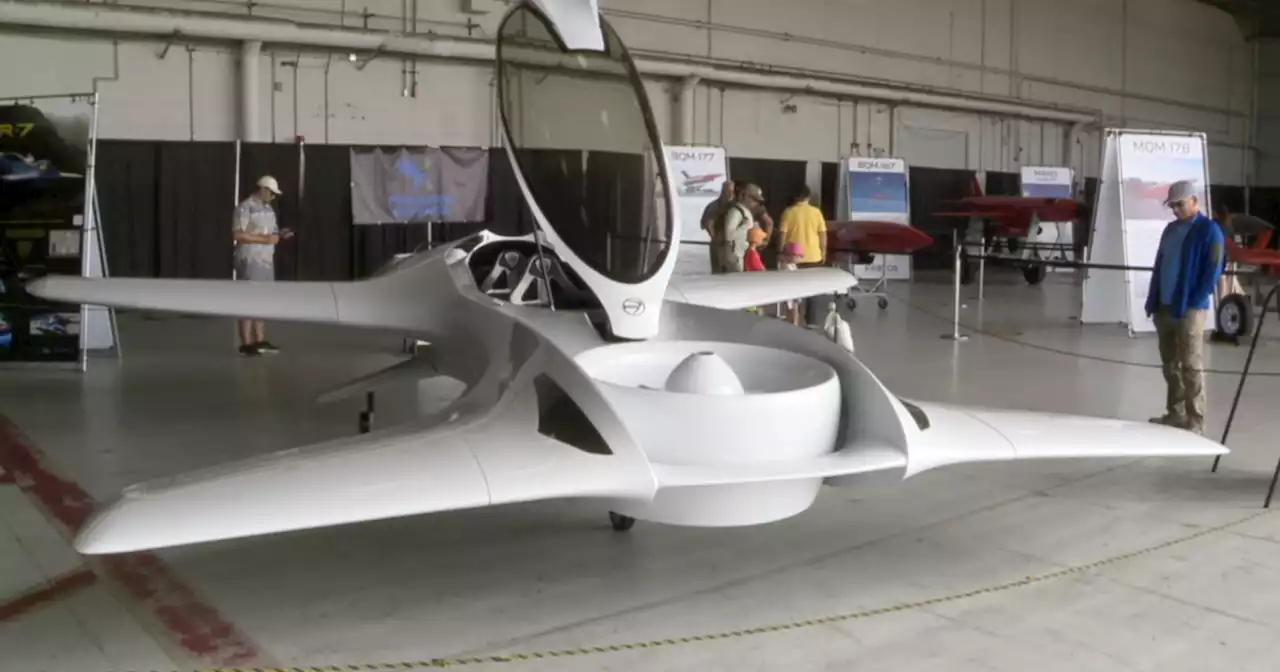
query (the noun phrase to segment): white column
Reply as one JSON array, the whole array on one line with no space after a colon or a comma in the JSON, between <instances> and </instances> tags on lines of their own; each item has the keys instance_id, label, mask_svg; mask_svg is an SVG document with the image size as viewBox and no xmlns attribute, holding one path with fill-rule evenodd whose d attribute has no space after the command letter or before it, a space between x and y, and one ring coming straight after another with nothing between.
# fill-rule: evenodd
<instances>
[{"instance_id":1,"label":"white column","mask_svg":"<svg viewBox=\"0 0 1280 672\"><path fill-rule=\"evenodd\" d=\"M259 70L262 41L250 40L242 42L241 48L240 71L240 139L245 142L260 142L259 131Z\"/></svg>"}]
</instances>

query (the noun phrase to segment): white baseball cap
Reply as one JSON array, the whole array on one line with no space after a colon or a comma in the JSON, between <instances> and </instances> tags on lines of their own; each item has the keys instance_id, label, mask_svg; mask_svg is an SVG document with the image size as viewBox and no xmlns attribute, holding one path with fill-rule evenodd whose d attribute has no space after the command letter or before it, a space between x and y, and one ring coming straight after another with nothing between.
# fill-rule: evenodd
<instances>
[{"instance_id":1,"label":"white baseball cap","mask_svg":"<svg viewBox=\"0 0 1280 672\"><path fill-rule=\"evenodd\" d=\"M273 193L280 196L282 194L277 181L274 177L268 175L262 177L257 181L256 186L266 188Z\"/></svg>"},{"instance_id":2,"label":"white baseball cap","mask_svg":"<svg viewBox=\"0 0 1280 672\"><path fill-rule=\"evenodd\" d=\"M1181 180L1175 182L1170 186L1165 203L1166 206L1171 206L1181 201L1197 195L1194 182L1190 180Z\"/></svg>"}]
</instances>

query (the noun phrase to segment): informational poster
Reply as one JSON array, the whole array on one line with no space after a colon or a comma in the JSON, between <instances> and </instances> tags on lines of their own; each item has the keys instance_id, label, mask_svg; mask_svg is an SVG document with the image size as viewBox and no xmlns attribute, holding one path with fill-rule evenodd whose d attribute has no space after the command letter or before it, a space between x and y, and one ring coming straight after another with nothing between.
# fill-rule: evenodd
<instances>
[{"instance_id":1,"label":"informational poster","mask_svg":"<svg viewBox=\"0 0 1280 672\"><path fill-rule=\"evenodd\" d=\"M1090 250L1090 263L1150 267L1154 262L1163 231L1174 218L1171 210L1165 203L1170 186L1176 181L1189 180L1195 184L1202 211L1211 212L1208 188L1209 181L1205 135L1201 134L1141 131L1109 130L1106 137L1099 197L1094 219L1094 235ZM1085 281L1081 320L1086 323L1126 323L1131 335L1155 332L1154 323L1144 312L1152 273L1144 270L1118 271L1090 269ZM1216 329L1216 320L1212 311L1205 330Z\"/></svg>"},{"instance_id":2,"label":"informational poster","mask_svg":"<svg viewBox=\"0 0 1280 672\"><path fill-rule=\"evenodd\" d=\"M81 241L85 199L90 107L86 104L58 115L28 103L0 103L0 362L79 363L81 351L80 329L82 306L52 303L26 293L24 283L46 274L82 275Z\"/></svg>"},{"instance_id":3,"label":"informational poster","mask_svg":"<svg viewBox=\"0 0 1280 672\"><path fill-rule=\"evenodd\" d=\"M1024 166L1020 170L1021 196L1032 198L1056 198L1069 199L1074 198L1074 186L1072 169L1066 167ZM1073 234L1074 222L1047 222L1041 221L1037 230L1029 231L1029 241L1040 248L1039 253L1041 258L1062 261L1074 261ZM1050 272L1074 273L1076 269L1065 267L1049 267Z\"/></svg>"},{"instance_id":4,"label":"informational poster","mask_svg":"<svg viewBox=\"0 0 1280 672\"><path fill-rule=\"evenodd\" d=\"M898 158L871 158L851 157L846 162L844 207L841 216L849 221L883 221L909 225L910 219L909 183L906 161ZM871 263L854 266L855 277L870 279L906 280L911 278L911 257L907 255L892 255L876 254Z\"/></svg>"},{"instance_id":5,"label":"informational poster","mask_svg":"<svg viewBox=\"0 0 1280 672\"><path fill-rule=\"evenodd\" d=\"M676 186L677 209L681 222L679 255L672 275L705 275L711 273L709 244L710 240L709 234L701 228L702 216L707 207L719 198L724 184L727 179L727 160L725 150L719 147L689 146L666 146L668 166Z\"/></svg>"},{"instance_id":6,"label":"informational poster","mask_svg":"<svg viewBox=\"0 0 1280 672\"><path fill-rule=\"evenodd\" d=\"M352 148L350 154L353 223L359 225L371 225L395 223L466 222L482 222L485 218L485 202L487 197L489 152L482 148L440 148L417 147L386 150L379 148Z\"/></svg>"}]
</instances>

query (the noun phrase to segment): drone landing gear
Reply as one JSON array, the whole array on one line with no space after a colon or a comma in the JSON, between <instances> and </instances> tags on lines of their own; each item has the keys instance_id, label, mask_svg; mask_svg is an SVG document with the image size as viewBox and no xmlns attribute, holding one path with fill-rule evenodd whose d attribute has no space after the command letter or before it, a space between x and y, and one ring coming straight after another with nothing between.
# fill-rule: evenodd
<instances>
[{"instance_id":1,"label":"drone landing gear","mask_svg":"<svg viewBox=\"0 0 1280 672\"><path fill-rule=\"evenodd\" d=\"M1217 310L1217 328L1210 337L1215 341L1232 343L1238 345L1240 337L1248 335L1252 331L1253 311L1251 303L1244 294L1230 294L1220 301Z\"/></svg>"},{"instance_id":2,"label":"drone landing gear","mask_svg":"<svg viewBox=\"0 0 1280 672\"><path fill-rule=\"evenodd\" d=\"M610 520L613 530L620 532L628 531L636 524L636 519L631 517L616 513L611 511L609 515Z\"/></svg>"}]
</instances>

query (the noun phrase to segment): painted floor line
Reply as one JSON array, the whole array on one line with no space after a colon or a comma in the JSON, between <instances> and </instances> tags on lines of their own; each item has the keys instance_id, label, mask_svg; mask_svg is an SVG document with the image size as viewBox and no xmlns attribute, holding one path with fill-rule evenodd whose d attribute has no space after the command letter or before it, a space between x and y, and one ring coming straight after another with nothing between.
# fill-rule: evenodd
<instances>
[{"instance_id":1,"label":"painted floor line","mask_svg":"<svg viewBox=\"0 0 1280 672\"><path fill-rule=\"evenodd\" d=\"M0 603L0 623L13 620L33 610L56 601L94 584L97 578L95 573L87 567L83 567L60 576L50 581L44 582Z\"/></svg>"},{"instance_id":2,"label":"painted floor line","mask_svg":"<svg viewBox=\"0 0 1280 672\"><path fill-rule=\"evenodd\" d=\"M164 560L154 553L132 553L97 557L89 562L90 567L140 620L143 626L171 656L175 655L194 665L228 667L267 663L257 646L177 577ZM0 469L12 477L32 503L69 542L90 516L96 505L92 497L76 483L61 477L48 467L42 455L6 417L0 415Z\"/></svg>"}]
</instances>

